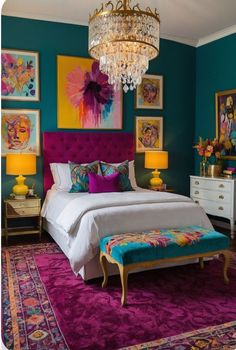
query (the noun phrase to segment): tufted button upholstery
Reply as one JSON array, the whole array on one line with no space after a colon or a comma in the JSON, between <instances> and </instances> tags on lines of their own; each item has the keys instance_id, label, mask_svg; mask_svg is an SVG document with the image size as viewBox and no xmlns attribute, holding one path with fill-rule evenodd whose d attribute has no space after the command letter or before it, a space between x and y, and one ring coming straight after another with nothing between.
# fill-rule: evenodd
<instances>
[{"instance_id":1,"label":"tufted button upholstery","mask_svg":"<svg viewBox=\"0 0 236 350\"><path fill-rule=\"evenodd\" d=\"M55 162L67 163L69 161L81 163L88 163L97 160L101 160L112 163L121 162L125 160L134 160L134 137L132 133L104 133L86 132L82 133L78 132L44 132L43 137L43 152L44 174L44 189L45 193L52 186L53 181L49 165L50 163Z\"/></svg>"}]
</instances>

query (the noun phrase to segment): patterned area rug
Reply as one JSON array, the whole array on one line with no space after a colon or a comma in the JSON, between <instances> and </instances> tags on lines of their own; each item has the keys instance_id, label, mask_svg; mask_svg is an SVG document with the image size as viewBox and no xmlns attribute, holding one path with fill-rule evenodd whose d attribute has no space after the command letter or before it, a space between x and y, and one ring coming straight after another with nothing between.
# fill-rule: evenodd
<instances>
[{"instance_id":1,"label":"patterned area rug","mask_svg":"<svg viewBox=\"0 0 236 350\"><path fill-rule=\"evenodd\" d=\"M205 270L201 271L198 265L191 265L171 268L130 275L129 280L128 306L121 308L120 303L120 281L118 276L109 279L108 288L103 290L100 286L101 281L90 284L84 284L80 277L76 278L70 268L69 263L55 243L48 243L28 246L20 246L4 248L2 253L2 309L3 341L8 349L21 350L97 350L101 349L112 350L120 348L136 350L144 349L173 350L187 350L210 349L221 350L236 349L236 280L236 273L233 262L229 272L230 286L223 285L222 262L217 260L207 263ZM126 347L133 344L142 344L134 346Z\"/></svg>"}]
</instances>

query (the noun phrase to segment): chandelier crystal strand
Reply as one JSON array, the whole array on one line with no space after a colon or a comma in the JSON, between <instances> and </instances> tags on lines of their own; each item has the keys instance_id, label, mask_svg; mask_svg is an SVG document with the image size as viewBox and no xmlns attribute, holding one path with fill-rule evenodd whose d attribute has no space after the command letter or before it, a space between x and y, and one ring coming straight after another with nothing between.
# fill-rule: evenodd
<instances>
[{"instance_id":1,"label":"chandelier crystal strand","mask_svg":"<svg viewBox=\"0 0 236 350\"><path fill-rule=\"evenodd\" d=\"M101 5L101 10L95 10L94 14L90 16L89 25L89 51L91 56L99 61L100 65L100 70L104 73L108 75L110 84L114 85L115 89L119 89L122 83L125 92L132 90L141 83L142 77L148 69L149 64L149 60L154 59L159 53L159 32L160 20L156 8L153 12L149 7L144 11L139 8L139 5L135 5L131 9L129 0L118 0L115 6L111 1Z\"/></svg>"}]
</instances>

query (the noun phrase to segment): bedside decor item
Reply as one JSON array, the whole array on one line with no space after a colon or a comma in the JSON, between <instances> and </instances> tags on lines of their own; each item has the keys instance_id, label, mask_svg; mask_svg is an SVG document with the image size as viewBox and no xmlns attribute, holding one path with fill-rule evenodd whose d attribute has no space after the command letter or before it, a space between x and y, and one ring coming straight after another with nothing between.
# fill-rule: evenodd
<instances>
[{"instance_id":1,"label":"bedside decor item","mask_svg":"<svg viewBox=\"0 0 236 350\"><path fill-rule=\"evenodd\" d=\"M1 95L2 99L8 100L31 101L39 101L39 72L38 53L36 52L25 51L21 50L3 49L1 54L2 70L1 83L2 87L2 91Z\"/></svg>"},{"instance_id":2,"label":"bedside decor item","mask_svg":"<svg viewBox=\"0 0 236 350\"><path fill-rule=\"evenodd\" d=\"M153 177L150 180L150 185L153 186L158 186L162 185L163 182L161 178L159 177L160 173L157 169L168 169L168 152L166 151L149 151L145 152L145 168L150 169L155 169L152 173Z\"/></svg>"},{"instance_id":3,"label":"bedside decor item","mask_svg":"<svg viewBox=\"0 0 236 350\"><path fill-rule=\"evenodd\" d=\"M225 152L222 156L227 159L236 159L236 89L232 89L234 90L229 90L215 93L215 98L216 120L216 136L222 144L223 142L225 146Z\"/></svg>"},{"instance_id":4,"label":"bedside decor item","mask_svg":"<svg viewBox=\"0 0 236 350\"><path fill-rule=\"evenodd\" d=\"M153 151L162 150L163 146L163 118L161 117L136 117L136 152L139 153L147 151Z\"/></svg>"},{"instance_id":5,"label":"bedside decor item","mask_svg":"<svg viewBox=\"0 0 236 350\"><path fill-rule=\"evenodd\" d=\"M147 75L147 74L143 76L141 84L137 86L136 93L136 108L149 109L163 109L163 76L155 75Z\"/></svg>"},{"instance_id":6,"label":"bedside decor item","mask_svg":"<svg viewBox=\"0 0 236 350\"><path fill-rule=\"evenodd\" d=\"M149 65L149 61L158 56L159 52L159 35L160 19L156 9L152 10L148 6L145 11L140 9L138 4L131 6L131 0L119 0L114 4L110 1L101 5L101 9L96 9L89 19L89 52L92 57L100 62L100 67L101 71L109 76L109 83L114 85L115 89L119 89L122 83L124 91L132 90L141 83L141 79L143 75L147 70Z\"/></svg>"},{"instance_id":7,"label":"bedside decor item","mask_svg":"<svg viewBox=\"0 0 236 350\"><path fill-rule=\"evenodd\" d=\"M108 77L99 70L99 63L92 59L68 56L57 56L57 103L58 109L57 124L58 128L73 129L111 129L118 130L122 129L122 114L123 110L122 103L122 91L114 91L114 87L108 82Z\"/></svg>"},{"instance_id":8,"label":"bedside decor item","mask_svg":"<svg viewBox=\"0 0 236 350\"><path fill-rule=\"evenodd\" d=\"M16 109L2 109L2 117L1 121L2 139L1 143L2 151L2 156L12 153L12 154L21 153L21 152L26 153L40 155L40 110Z\"/></svg>"},{"instance_id":9,"label":"bedside decor item","mask_svg":"<svg viewBox=\"0 0 236 350\"><path fill-rule=\"evenodd\" d=\"M22 175L32 175L36 174L36 155L34 154L27 154L20 153L16 154L7 154L6 157L6 174L9 175L19 175L16 179L17 184L13 187L12 191L15 195L15 199L24 199L25 197L28 192L28 187L24 182L26 178Z\"/></svg>"},{"instance_id":10,"label":"bedside decor item","mask_svg":"<svg viewBox=\"0 0 236 350\"><path fill-rule=\"evenodd\" d=\"M220 162L220 160L225 151L225 145L217 140L217 139L212 140L208 139L202 139L202 137L199 137L199 142L193 148L197 149L198 153L202 158L200 162L200 176L208 176L206 175L215 176L212 174L216 174L221 173L222 169L222 165ZM213 168L211 166L208 173L208 167L211 165L218 165L218 167ZM209 159L210 159L213 158L212 162L216 164L210 164ZM214 171L212 170L215 169Z\"/></svg>"}]
</instances>

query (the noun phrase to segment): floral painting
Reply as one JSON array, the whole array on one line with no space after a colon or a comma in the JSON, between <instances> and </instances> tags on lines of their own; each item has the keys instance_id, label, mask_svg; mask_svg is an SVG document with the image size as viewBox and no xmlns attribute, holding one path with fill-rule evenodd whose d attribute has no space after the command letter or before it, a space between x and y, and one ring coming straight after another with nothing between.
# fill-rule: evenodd
<instances>
[{"instance_id":1,"label":"floral painting","mask_svg":"<svg viewBox=\"0 0 236 350\"><path fill-rule=\"evenodd\" d=\"M163 76L155 75L147 75L147 74L143 76L141 84L137 86L136 93L136 108L151 109L163 109Z\"/></svg>"},{"instance_id":2,"label":"floral painting","mask_svg":"<svg viewBox=\"0 0 236 350\"><path fill-rule=\"evenodd\" d=\"M215 97L216 105L216 136L219 140L219 142L223 143L225 151L224 158L232 159L236 159L236 89L230 90L216 93Z\"/></svg>"},{"instance_id":3,"label":"floral painting","mask_svg":"<svg viewBox=\"0 0 236 350\"><path fill-rule=\"evenodd\" d=\"M155 151L156 150L162 150L163 146L163 118L161 117L136 117L136 152L143 152L151 150Z\"/></svg>"},{"instance_id":4,"label":"floral painting","mask_svg":"<svg viewBox=\"0 0 236 350\"><path fill-rule=\"evenodd\" d=\"M122 90L115 91L113 86L108 83L108 77L99 70L99 63L91 59L77 57L63 56L57 56L58 92L58 128L87 129L122 129Z\"/></svg>"},{"instance_id":5,"label":"floral painting","mask_svg":"<svg viewBox=\"0 0 236 350\"><path fill-rule=\"evenodd\" d=\"M1 95L2 99L9 100L34 101L39 101L39 78L38 57L38 53L34 52L22 51L17 50L3 49L1 55L1 66L2 70L1 81Z\"/></svg>"},{"instance_id":6,"label":"floral painting","mask_svg":"<svg viewBox=\"0 0 236 350\"><path fill-rule=\"evenodd\" d=\"M4 156L8 153L34 153L40 156L40 131L39 110L34 110L22 109L18 110L10 109L2 109L1 131L2 133L2 141L1 145L2 149L2 156Z\"/></svg>"}]
</instances>

